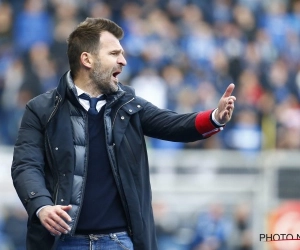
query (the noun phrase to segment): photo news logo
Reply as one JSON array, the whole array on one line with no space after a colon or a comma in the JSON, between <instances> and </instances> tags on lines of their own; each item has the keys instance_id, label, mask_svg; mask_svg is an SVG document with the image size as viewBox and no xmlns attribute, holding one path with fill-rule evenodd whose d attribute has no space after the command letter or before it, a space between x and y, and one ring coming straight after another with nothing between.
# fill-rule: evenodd
<instances>
[{"instance_id":1,"label":"photo news logo","mask_svg":"<svg viewBox=\"0 0 300 250\"><path fill-rule=\"evenodd\" d=\"M267 242L283 241L300 240L300 234L268 234L260 234L259 239L260 241Z\"/></svg>"}]
</instances>

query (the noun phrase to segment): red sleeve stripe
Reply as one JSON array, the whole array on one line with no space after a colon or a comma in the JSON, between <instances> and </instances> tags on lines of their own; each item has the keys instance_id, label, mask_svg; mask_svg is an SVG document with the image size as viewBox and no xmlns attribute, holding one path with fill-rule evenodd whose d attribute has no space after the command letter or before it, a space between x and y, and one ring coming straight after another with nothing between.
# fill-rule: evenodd
<instances>
[{"instance_id":1,"label":"red sleeve stripe","mask_svg":"<svg viewBox=\"0 0 300 250\"><path fill-rule=\"evenodd\" d=\"M198 132L204 136L204 137L208 137L222 130L224 128L222 127L218 127L215 125L214 124L211 119L211 114L213 110L207 110L209 111L200 112L196 117L195 122L195 126Z\"/></svg>"},{"instance_id":2,"label":"red sleeve stripe","mask_svg":"<svg viewBox=\"0 0 300 250\"><path fill-rule=\"evenodd\" d=\"M224 127L218 127L220 128L216 128L201 135L205 136L203 137L208 137L224 129L222 128Z\"/></svg>"}]
</instances>

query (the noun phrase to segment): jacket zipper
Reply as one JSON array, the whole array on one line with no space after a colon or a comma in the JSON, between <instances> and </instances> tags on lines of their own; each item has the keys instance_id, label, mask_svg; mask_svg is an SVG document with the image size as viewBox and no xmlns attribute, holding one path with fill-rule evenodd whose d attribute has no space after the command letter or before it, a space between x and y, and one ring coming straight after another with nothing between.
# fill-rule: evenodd
<instances>
[{"instance_id":1,"label":"jacket zipper","mask_svg":"<svg viewBox=\"0 0 300 250\"><path fill-rule=\"evenodd\" d=\"M57 95L56 94L56 99L58 99L53 111L51 112L53 113L51 113L46 125L47 125L54 115L58 109L59 105L60 101L61 103L61 98Z\"/></svg>"},{"instance_id":2,"label":"jacket zipper","mask_svg":"<svg viewBox=\"0 0 300 250\"><path fill-rule=\"evenodd\" d=\"M60 101L61 103L61 99L57 94L56 96L57 102L47 122L46 126L55 114L57 112L59 105ZM59 183L59 176L58 171L56 171L57 177L57 181L55 189L55 193L54 197L55 197L54 203L56 206L58 197ZM52 159L53 157L53 155L50 145L50 143L47 135L47 141L48 143L51 156ZM51 164L51 168L53 169L53 167Z\"/></svg>"},{"instance_id":3,"label":"jacket zipper","mask_svg":"<svg viewBox=\"0 0 300 250\"><path fill-rule=\"evenodd\" d=\"M112 168L117 185L122 202L123 201L125 213L127 219L128 225L129 235L131 236L133 235L132 231L131 227L132 228L130 216L129 210L127 202L124 191L122 186L121 181L117 172L117 171L114 166L116 165L114 163L113 165L113 160L109 156L111 162ZM129 103L135 99L136 98L132 98L132 99L128 101L119 107L116 112L111 128L111 130L114 130L113 129L117 115L120 109L125 105ZM105 125L105 129L107 129L106 127ZM112 131L110 132L112 133Z\"/></svg>"}]
</instances>

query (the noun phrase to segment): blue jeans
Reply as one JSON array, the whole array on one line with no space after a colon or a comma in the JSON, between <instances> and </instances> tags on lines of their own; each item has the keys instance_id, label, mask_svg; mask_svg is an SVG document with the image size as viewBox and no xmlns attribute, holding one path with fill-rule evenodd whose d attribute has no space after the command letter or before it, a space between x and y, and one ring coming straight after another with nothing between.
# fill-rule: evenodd
<instances>
[{"instance_id":1,"label":"blue jeans","mask_svg":"<svg viewBox=\"0 0 300 250\"><path fill-rule=\"evenodd\" d=\"M61 239L59 241L56 249L59 250L134 250L133 245L131 239L126 232L122 232L118 233L105 234L93 235L94 234L86 235L77 235L73 236L67 235Z\"/></svg>"}]
</instances>

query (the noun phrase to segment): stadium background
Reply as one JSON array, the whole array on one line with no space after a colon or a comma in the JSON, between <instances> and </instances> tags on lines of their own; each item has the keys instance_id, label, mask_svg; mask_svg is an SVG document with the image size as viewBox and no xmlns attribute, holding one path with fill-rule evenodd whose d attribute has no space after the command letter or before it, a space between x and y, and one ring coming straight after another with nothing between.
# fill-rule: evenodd
<instances>
[{"instance_id":1,"label":"stadium background","mask_svg":"<svg viewBox=\"0 0 300 250\"><path fill-rule=\"evenodd\" d=\"M128 63L119 78L122 83L133 86L137 93L160 107L182 112L190 112L214 108L229 83L235 83L236 106L233 119L221 133L207 140L189 144L171 143L147 138L151 168L154 207L160 250L280 250L300 250L300 241L269 243L259 241L259 235L269 233L288 234L300 234L299 198L300 162L299 156L300 136L300 0L127 0L102 1L98 0L0 0L0 203L0 250L23 250L26 227L26 215L13 189L10 176L13 145L26 102L33 97L56 86L60 76L68 69L66 53L66 39L74 27L88 16L109 18L117 22L126 32L122 42Z\"/></svg>"}]
</instances>

